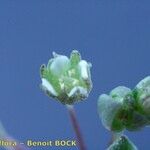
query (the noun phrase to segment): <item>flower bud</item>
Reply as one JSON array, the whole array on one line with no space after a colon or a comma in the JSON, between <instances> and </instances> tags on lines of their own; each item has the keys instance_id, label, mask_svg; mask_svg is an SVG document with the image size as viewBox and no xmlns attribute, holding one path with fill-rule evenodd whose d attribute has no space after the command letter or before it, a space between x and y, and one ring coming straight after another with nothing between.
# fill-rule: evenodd
<instances>
[{"instance_id":1,"label":"flower bud","mask_svg":"<svg viewBox=\"0 0 150 150\"><path fill-rule=\"evenodd\" d=\"M46 65L42 65L40 71L42 83L41 86L42 88L49 97L52 97L59 101L63 104L68 104L70 105L82 100L88 97L89 94L92 87L92 83L91 79L90 70L91 64L86 61L81 59L80 53L78 51L74 50L73 50L69 59L68 57L63 55L59 55L53 52L54 58L50 59L47 66Z\"/></svg>"}]
</instances>

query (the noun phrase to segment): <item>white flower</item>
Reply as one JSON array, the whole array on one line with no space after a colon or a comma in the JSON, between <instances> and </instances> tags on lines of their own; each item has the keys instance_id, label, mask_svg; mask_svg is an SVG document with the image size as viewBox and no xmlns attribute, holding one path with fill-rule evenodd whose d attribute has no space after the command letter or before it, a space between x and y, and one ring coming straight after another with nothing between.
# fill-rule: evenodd
<instances>
[{"instance_id":1,"label":"white flower","mask_svg":"<svg viewBox=\"0 0 150 150\"><path fill-rule=\"evenodd\" d=\"M41 73L42 84L42 88L49 96L54 98L60 101L61 103L66 104L72 104L75 102L80 101L88 97L88 95L92 87L91 77L90 73L90 69L91 65L87 62L84 60L82 60L80 55L78 51L74 50L71 54L70 58L67 58L69 57L63 55L59 55L54 52L53 54L54 58L50 59L47 66L43 64L40 71Z\"/></svg>"}]
</instances>

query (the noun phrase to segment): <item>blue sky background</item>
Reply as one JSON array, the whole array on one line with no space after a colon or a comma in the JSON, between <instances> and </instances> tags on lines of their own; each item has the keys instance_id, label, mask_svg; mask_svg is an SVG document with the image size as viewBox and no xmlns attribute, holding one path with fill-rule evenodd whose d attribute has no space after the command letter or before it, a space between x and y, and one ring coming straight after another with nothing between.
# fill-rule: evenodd
<instances>
[{"instance_id":1,"label":"blue sky background","mask_svg":"<svg viewBox=\"0 0 150 150\"><path fill-rule=\"evenodd\" d=\"M69 119L68 114L64 106L44 95L39 86L40 82L39 69L40 65L47 62L52 56L52 51L62 54L69 55L73 48L79 50L83 58L91 62L93 66L92 71L93 89L88 99L84 102L75 105L82 130L89 150L104 150L110 137L109 132L102 126L97 113L97 99L100 94L109 92L113 88L119 85L124 85L133 88L141 79L150 74L150 9L150 2L147 0L142 1L138 0L82 0L28 0L24 1L20 0L0 0L0 84L0 118L8 132L20 141L24 141L28 139L38 140L61 139L74 139L74 134ZM127 133L132 141L138 146L140 150L149 150L150 129L146 128L137 132ZM43 150L43 148L35 148L35 150ZM52 150L58 150L58 148L53 147ZM71 148L71 150L75 150L78 148ZM62 148L66 150L70 148Z\"/></svg>"}]
</instances>

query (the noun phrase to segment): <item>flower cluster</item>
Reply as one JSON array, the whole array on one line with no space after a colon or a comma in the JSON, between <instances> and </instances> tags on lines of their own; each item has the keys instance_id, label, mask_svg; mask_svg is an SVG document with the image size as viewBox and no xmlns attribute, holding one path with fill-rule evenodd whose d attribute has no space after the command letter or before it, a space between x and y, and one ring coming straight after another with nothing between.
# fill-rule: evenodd
<instances>
[{"instance_id":1,"label":"flower cluster","mask_svg":"<svg viewBox=\"0 0 150 150\"><path fill-rule=\"evenodd\" d=\"M82 100L88 97L88 95L92 87L92 85L90 71L91 64L84 60L82 60L79 52L75 50L73 50L69 59L67 56L57 54L54 52L53 54L54 58L50 59L47 65L42 65L40 71L42 82L41 86L42 88L49 97L52 97L59 101L63 104L68 104L70 105Z\"/></svg>"}]
</instances>

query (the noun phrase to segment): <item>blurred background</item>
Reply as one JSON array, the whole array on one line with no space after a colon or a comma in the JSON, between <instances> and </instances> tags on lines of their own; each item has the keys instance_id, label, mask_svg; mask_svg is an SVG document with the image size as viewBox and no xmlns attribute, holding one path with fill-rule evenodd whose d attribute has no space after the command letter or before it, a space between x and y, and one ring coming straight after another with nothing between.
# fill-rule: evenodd
<instances>
[{"instance_id":1,"label":"blurred background","mask_svg":"<svg viewBox=\"0 0 150 150\"><path fill-rule=\"evenodd\" d=\"M100 94L107 93L113 88L119 85L123 85L132 88L142 79L146 76L150 74L150 4L148 0L143 1L137 0L128 0L124 1L118 0L109 1L105 0L88 0L84 1L78 0L32 0L28 1L12 0L1 0L0 3L0 89L0 119L7 130L15 138L23 142L29 139L38 140L74 139L74 134L67 111L64 106L54 100L50 99L40 90L39 85L41 82L39 74L39 68L41 64L46 63L52 56L52 51L69 56L71 51L75 49L79 50L83 58L92 63L92 78L94 87L88 99L85 101L75 105L78 117L88 150L105 150L110 139L110 134L102 125L97 112L97 100ZM146 128L136 132L126 132L130 139L138 146L140 150L149 150L150 129ZM49 149L56 150L61 149L65 150L69 149L74 150L78 148L68 148L48 147L43 150ZM31 149L40 150L44 149L40 147Z\"/></svg>"}]
</instances>

